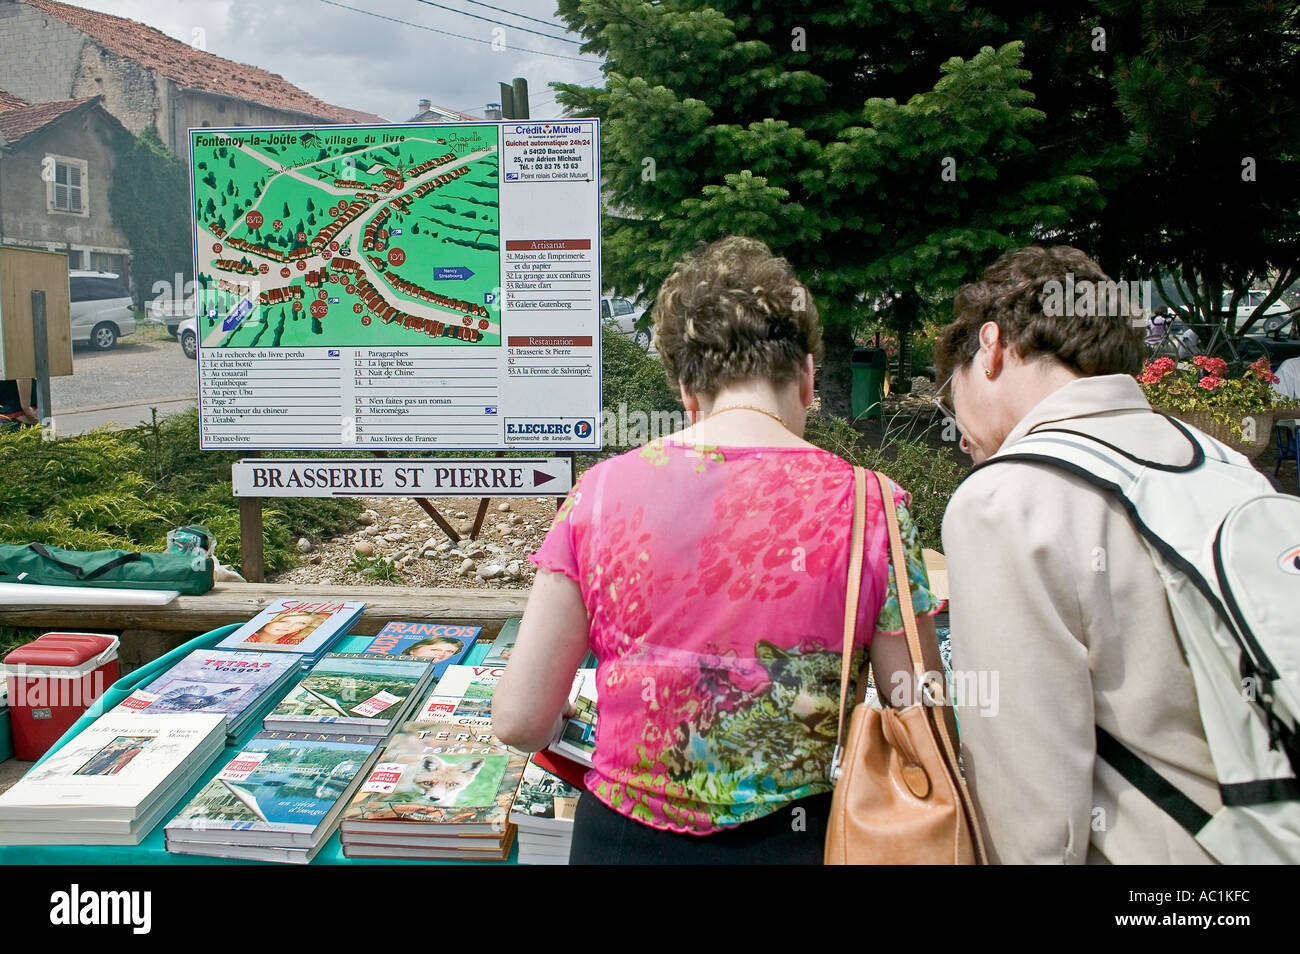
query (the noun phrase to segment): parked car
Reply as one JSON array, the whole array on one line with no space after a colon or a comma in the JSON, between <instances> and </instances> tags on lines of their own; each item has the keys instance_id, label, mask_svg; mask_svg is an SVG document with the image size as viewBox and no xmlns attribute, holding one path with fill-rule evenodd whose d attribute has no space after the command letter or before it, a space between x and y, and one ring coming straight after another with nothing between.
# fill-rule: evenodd
<instances>
[{"instance_id":1,"label":"parked car","mask_svg":"<svg viewBox=\"0 0 1300 954\"><path fill-rule=\"evenodd\" d=\"M1237 303L1236 314L1233 327L1236 331L1247 321L1257 308L1271 293L1265 289L1251 289ZM1280 299L1268 306L1264 311L1261 321L1277 316L1286 316L1291 310L1290 306ZM1232 305L1232 292L1224 292L1221 307L1226 309ZM1256 324L1254 331L1261 331L1261 324Z\"/></svg>"},{"instance_id":2,"label":"parked car","mask_svg":"<svg viewBox=\"0 0 1300 954\"><path fill-rule=\"evenodd\" d=\"M177 328L177 336L185 356L196 361L198 348L197 341L196 320L192 316L180 322Z\"/></svg>"},{"instance_id":3,"label":"parked car","mask_svg":"<svg viewBox=\"0 0 1300 954\"><path fill-rule=\"evenodd\" d=\"M129 289L117 274L103 272L74 270L69 273L71 336L73 344L87 344L98 350L108 350L115 346L119 338L135 333L136 327L135 313Z\"/></svg>"},{"instance_id":4,"label":"parked car","mask_svg":"<svg viewBox=\"0 0 1300 954\"><path fill-rule=\"evenodd\" d=\"M601 297L601 319L614 326L620 333L630 336L644 350L650 350L652 335L648 308L637 308L629 299L621 297Z\"/></svg>"},{"instance_id":5,"label":"parked car","mask_svg":"<svg viewBox=\"0 0 1300 954\"><path fill-rule=\"evenodd\" d=\"M170 334L175 338L179 336L179 329L185 318L192 316L194 312L194 301L192 297L182 300L161 296L147 303L146 312L150 324L160 324L165 326Z\"/></svg>"}]
</instances>

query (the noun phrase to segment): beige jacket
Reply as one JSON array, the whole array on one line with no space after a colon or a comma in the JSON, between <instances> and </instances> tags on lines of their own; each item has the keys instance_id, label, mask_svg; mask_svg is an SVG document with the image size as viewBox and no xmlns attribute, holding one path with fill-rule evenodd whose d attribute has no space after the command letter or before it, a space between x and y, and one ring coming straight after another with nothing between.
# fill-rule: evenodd
<instances>
[{"instance_id":1,"label":"beige jacket","mask_svg":"<svg viewBox=\"0 0 1300 954\"><path fill-rule=\"evenodd\" d=\"M984 823L992 859L1004 863L1207 863L1212 860L1181 827L1095 755L1094 723L1105 728L1210 814L1220 807L1214 770L1197 709L1192 679L1177 639L1164 590L1152 560L1121 508L1083 480L1045 466L1008 462L975 472L959 487L944 516L943 539L950 575L952 644L964 767ZM1077 379L1038 403L1009 435L1003 448L1048 421L1091 434L1146 458L1181 464L1189 458L1188 442L1151 409L1133 378L1117 375Z\"/></svg>"}]
</instances>

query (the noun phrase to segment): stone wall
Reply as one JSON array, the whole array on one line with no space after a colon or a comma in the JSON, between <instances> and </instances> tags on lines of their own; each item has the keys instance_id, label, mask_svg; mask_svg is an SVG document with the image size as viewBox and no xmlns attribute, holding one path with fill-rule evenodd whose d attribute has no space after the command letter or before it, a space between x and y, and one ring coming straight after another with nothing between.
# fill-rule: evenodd
<instances>
[{"instance_id":1,"label":"stone wall","mask_svg":"<svg viewBox=\"0 0 1300 954\"><path fill-rule=\"evenodd\" d=\"M87 95L73 92L85 36L69 25L15 0L0 0L0 88L31 103L51 102Z\"/></svg>"}]
</instances>

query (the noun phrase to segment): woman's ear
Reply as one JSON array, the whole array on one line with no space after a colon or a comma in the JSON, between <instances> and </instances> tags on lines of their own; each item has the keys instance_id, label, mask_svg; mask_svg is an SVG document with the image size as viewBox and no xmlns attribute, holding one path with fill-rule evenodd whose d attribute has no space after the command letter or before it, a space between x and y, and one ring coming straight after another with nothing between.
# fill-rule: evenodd
<instances>
[{"instance_id":1,"label":"woman's ear","mask_svg":"<svg viewBox=\"0 0 1300 954\"><path fill-rule=\"evenodd\" d=\"M698 396L688 391L683 384L679 384L682 404L691 422L696 424L700 410L700 406Z\"/></svg>"},{"instance_id":2,"label":"woman's ear","mask_svg":"<svg viewBox=\"0 0 1300 954\"><path fill-rule=\"evenodd\" d=\"M799 395L800 403L806 408L811 407L815 393L815 362L812 354L806 354L799 378Z\"/></svg>"},{"instance_id":3,"label":"woman's ear","mask_svg":"<svg viewBox=\"0 0 1300 954\"><path fill-rule=\"evenodd\" d=\"M1004 346L1000 339L1000 329L996 322L986 321L979 330L980 350L980 358L986 378L997 374L1000 370Z\"/></svg>"}]
</instances>

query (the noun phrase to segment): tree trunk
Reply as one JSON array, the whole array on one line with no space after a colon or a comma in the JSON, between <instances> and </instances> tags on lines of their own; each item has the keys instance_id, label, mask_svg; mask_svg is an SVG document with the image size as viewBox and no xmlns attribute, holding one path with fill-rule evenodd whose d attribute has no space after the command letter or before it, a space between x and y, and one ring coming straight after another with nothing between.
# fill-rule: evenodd
<instances>
[{"instance_id":1,"label":"tree trunk","mask_svg":"<svg viewBox=\"0 0 1300 954\"><path fill-rule=\"evenodd\" d=\"M911 337L917 322L920 304L918 296L909 289L903 293L894 306L892 320L898 339L898 358L896 375L892 390L897 393L903 394L910 393L912 370L912 346Z\"/></svg>"},{"instance_id":2,"label":"tree trunk","mask_svg":"<svg viewBox=\"0 0 1300 954\"><path fill-rule=\"evenodd\" d=\"M855 344L851 325L845 321L828 325L823 328L824 358L817 384L822 414L852 419L851 406L851 391L852 383L851 360Z\"/></svg>"}]
</instances>

